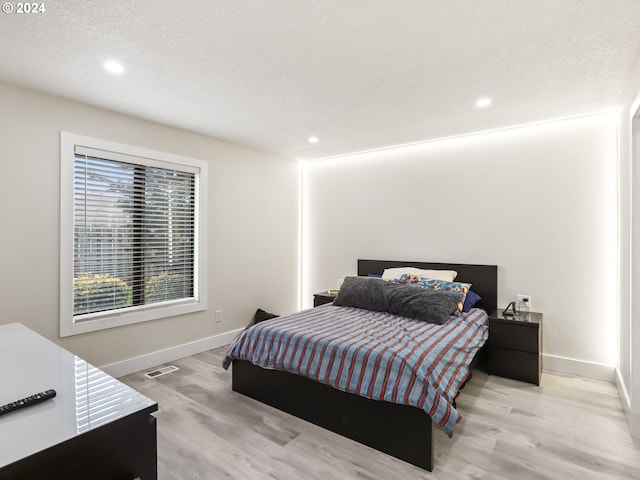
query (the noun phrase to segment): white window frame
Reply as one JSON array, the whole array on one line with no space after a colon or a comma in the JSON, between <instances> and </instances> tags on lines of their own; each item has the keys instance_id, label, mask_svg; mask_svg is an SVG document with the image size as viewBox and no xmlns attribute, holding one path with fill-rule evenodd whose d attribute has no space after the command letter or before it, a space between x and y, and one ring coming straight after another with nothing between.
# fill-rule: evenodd
<instances>
[{"instance_id":1,"label":"white window frame","mask_svg":"<svg viewBox=\"0 0 640 480\"><path fill-rule=\"evenodd\" d=\"M189 313L206 310L207 306L207 230L206 226L208 163L201 160L64 132L60 133L60 164L61 170L60 217L60 337L64 337ZM89 319L85 314L81 322L74 321L73 309L74 217L74 160L76 146L108 152L113 156L126 155L131 161L131 156L142 165L151 165L162 168L195 171L198 179L196 191L195 214L196 220L194 292L194 299L186 301L157 303L91 314Z\"/></svg>"}]
</instances>

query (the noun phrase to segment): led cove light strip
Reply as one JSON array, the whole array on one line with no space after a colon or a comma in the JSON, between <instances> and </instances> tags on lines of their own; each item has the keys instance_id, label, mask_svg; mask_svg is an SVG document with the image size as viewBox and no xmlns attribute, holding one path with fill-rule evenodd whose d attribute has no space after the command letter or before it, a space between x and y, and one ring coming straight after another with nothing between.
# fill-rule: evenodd
<instances>
[{"instance_id":1,"label":"led cove light strip","mask_svg":"<svg viewBox=\"0 0 640 480\"><path fill-rule=\"evenodd\" d=\"M514 125L492 129L445 137L438 138L427 140L394 145L347 153L313 159L307 159L299 158L298 162L312 163L343 158L354 157L366 154L381 152L408 147L418 146L464 138L513 130L518 129L544 125L596 116L605 115L619 114L621 107L613 107L611 108L596 112L576 115L575 116L563 117L528 123Z\"/></svg>"}]
</instances>

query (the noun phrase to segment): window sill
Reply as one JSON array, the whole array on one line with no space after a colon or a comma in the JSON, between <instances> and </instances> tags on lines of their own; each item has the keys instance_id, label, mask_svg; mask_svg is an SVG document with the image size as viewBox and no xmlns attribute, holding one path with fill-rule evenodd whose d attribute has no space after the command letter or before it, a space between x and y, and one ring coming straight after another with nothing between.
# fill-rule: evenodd
<instances>
[{"instance_id":1,"label":"window sill","mask_svg":"<svg viewBox=\"0 0 640 480\"><path fill-rule=\"evenodd\" d=\"M167 302L123 309L121 312L115 311L106 312L102 314L88 314L75 317L62 313L60 325L60 337L65 337L98 331L111 328L159 319L206 310L206 302L191 300L192 301Z\"/></svg>"}]
</instances>

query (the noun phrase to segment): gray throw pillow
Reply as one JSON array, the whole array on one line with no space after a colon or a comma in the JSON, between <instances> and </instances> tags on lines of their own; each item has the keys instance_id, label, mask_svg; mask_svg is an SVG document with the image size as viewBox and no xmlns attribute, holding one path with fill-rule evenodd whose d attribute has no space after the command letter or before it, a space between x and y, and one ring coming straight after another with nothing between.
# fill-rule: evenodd
<instances>
[{"instance_id":1,"label":"gray throw pillow","mask_svg":"<svg viewBox=\"0 0 640 480\"><path fill-rule=\"evenodd\" d=\"M346 306L384 312L388 311L388 303L385 296L385 286L390 283L377 278L363 277L345 277L343 282L334 301L334 305L342 306Z\"/></svg>"},{"instance_id":2,"label":"gray throw pillow","mask_svg":"<svg viewBox=\"0 0 640 480\"><path fill-rule=\"evenodd\" d=\"M427 289L417 286L392 284L395 288L387 289L388 311L391 313L402 316L425 321L429 323L444 324L457 309L458 304L462 299L462 295L454 292L438 291L431 289Z\"/></svg>"},{"instance_id":3,"label":"gray throw pillow","mask_svg":"<svg viewBox=\"0 0 640 480\"><path fill-rule=\"evenodd\" d=\"M365 277L346 277L335 300L334 305L347 306L375 311L388 312L393 314L437 324L444 324L456 310L462 297L459 293L439 291L408 285L402 285Z\"/></svg>"}]
</instances>

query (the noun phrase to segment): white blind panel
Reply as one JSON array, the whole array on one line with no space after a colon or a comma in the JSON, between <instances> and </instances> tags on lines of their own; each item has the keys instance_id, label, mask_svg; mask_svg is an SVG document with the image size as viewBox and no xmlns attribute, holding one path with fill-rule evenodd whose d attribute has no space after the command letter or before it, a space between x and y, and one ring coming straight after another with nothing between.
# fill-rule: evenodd
<instances>
[{"instance_id":1,"label":"white blind panel","mask_svg":"<svg viewBox=\"0 0 640 480\"><path fill-rule=\"evenodd\" d=\"M74 157L74 316L174 300L195 298L194 285L196 248L195 201L197 177L194 173L77 154Z\"/></svg>"},{"instance_id":2,"label":"white blind panel","mask_svg":"<svg viewBox=\"0 0 640 480\"><path fill-rule=\"evenodd\" d=\"M83 156L99 158L107 160L112 160L118 162L137 165L137 164L179 171L187 172L195 174L199 173L198 167L188 165L184 163L178 164L172 163L168 161L157 160L143 156L139 156L94 148L78 145L74 145L74 153L79 156ZM188 160L182 159L183 163Z\"/></svg>"}]
</instances>

